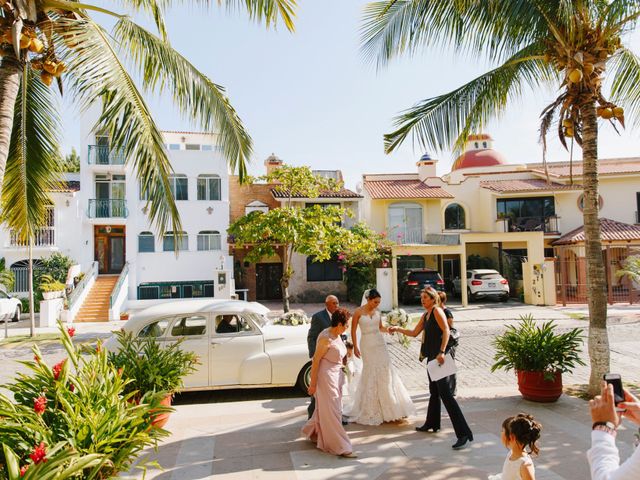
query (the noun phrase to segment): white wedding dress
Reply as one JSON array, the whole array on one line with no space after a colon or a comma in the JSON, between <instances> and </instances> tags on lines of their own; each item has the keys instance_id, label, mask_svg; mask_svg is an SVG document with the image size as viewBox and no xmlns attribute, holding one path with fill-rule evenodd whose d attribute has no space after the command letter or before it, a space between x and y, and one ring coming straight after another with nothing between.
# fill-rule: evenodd
<instances>
[{"instance_id":1,"label":"white wedding dress","mask_svg":"<svg viewBox=\"0 0 640 480\"><path fill-rule=\"evenodd\" d=\"M345 409L345 413L351 422L366 425L378 425L382 423L401 419L415 414L415 408L411 399L398 374L392 365L383 334L379 331L380 313L376 311L373 316L361 315L359 321L359 326L361 332L359 346L363 364L362 371L351 402Z\"/></svg>"}]
</instances>

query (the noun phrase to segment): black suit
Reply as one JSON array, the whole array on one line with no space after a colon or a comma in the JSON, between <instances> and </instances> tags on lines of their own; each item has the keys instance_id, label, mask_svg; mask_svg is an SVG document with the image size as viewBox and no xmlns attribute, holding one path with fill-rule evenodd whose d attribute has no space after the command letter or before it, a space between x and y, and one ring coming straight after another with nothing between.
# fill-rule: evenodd
<instances>
[{"instance_id":1,"label":"black suit","mask_svg":"<svg viewBox=\"0 0 640 480\"><path fill-rule=\"evenodd\" d=\"M330 327L331 321L330 315L326 309L324 309L312 315L311 323L307 338L309 357L312 358L315 353L318 336L326 328ZM312 395L308 411L308 417L311 418L315 409L315 397Z\"/></svg>"}]
</instances>

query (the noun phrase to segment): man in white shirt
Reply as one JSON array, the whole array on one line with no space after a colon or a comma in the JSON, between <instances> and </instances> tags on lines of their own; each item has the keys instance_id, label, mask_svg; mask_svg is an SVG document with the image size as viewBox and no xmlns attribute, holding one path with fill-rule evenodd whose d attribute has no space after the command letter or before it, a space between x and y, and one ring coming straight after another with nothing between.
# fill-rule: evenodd
<instances>
[{"instance_id":1,"label":"man in white shirt","mask_svg":"<svg viewBox=\"0 0 640 480\"><path fill-rule=\"evenodd\" d=\"M615 444L616 430L622 420L616 409L613 386L603 382L601 395L590 401L590 409L593 422L591 438L592 442L592 447L587 453L591 471L591 480L623 480L640 479L640 447L636 448L633 454L621 465L618 450ZM618 408L625 409L621 414L640 426L640 401L626 390L624 390L625 401L618 404Z\"/></svg>"}]
</instances>

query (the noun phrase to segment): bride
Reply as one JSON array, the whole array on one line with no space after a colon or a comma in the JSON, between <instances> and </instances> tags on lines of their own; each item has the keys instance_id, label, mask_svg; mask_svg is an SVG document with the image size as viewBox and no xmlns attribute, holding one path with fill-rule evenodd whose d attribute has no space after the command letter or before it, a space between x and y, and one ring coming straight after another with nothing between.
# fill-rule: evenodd
<instances>
[{"instance_id":1,"label":"bride","mask_svg":"<svg viewBox=\"0 0 640 480\"><path fill-rule=\"evenodd\" d=\"M387 328L382 324L380 313L377 309L381 300L381 294L375 289L371 289L366 296L366 302L354 312L352 319L351 336L354 347L354 355L363 360L363 367L359 382L355 389L355 395L345 413L351 422L367 425L378 425L384 422L396 421L415 413L415 409L411 399L398 374L392 365L384 338L381 333L389 333ZM358 325L361 331L359 343L357 334Z\"/></svg>"}]
</instances>

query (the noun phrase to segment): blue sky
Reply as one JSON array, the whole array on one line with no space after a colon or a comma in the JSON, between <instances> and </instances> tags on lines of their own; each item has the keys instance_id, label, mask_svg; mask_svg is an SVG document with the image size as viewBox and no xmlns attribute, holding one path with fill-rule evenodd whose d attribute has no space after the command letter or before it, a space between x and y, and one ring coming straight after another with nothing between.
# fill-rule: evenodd
<instances>
[{"instance_id":1,"label":"blue sky","mask_svg":"<svg viewBox=\"0 0 640 480\"><path fill-rule=\"evenodd\" d=\"M283 28L269 30L248 20L244 15L214 8L208 12L190 7L171 10L167 16L172 45L217 83L226 87L228 95L254 140L255 153L250 172L256 174L263 173L262 161L273 152L287 163L321 169L342 169L348 187L354 188L363 173L415 172L415 162L423 152L409 141L391 155L384 155L382 135L390 130L394 115L418 101L449 91L485 71L491 66L480 59L460 56L443 49L428 50L416 56L395 61L381 71L366 63L359 51L359 31L362 6L367 2L360 0L301 0L294 34ZM510 163L541 162L541 149L537 141L538 117L542 108L554 98L554 91L525 92L525 98L512 103L508 113L485 128L494 138L494 146ZM602 125L600 137L600 158L624 156L640 156L640 129L630 129L619 136L608 126ZM190 130L194 128L173 109L169 98L148 99L159 127L169 130ZM78 115L74 110L64 107L65 135L64 152L79 144ZM448 173L453 159L451 152L429 152L439 160L438 174ZM548 158L553 161L568 160L568 155L557 141L551 141ZM638 45L640 36L637 32L624 43Z\"/></svg>"}]
</instances>

